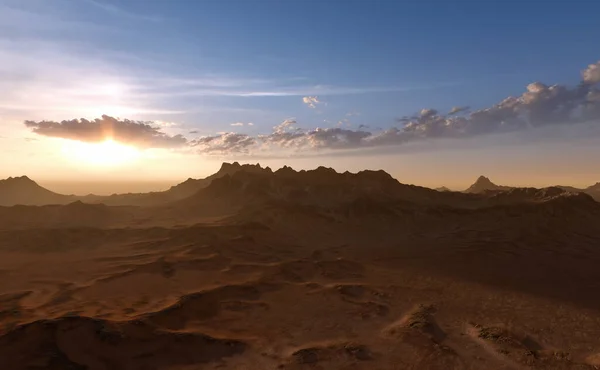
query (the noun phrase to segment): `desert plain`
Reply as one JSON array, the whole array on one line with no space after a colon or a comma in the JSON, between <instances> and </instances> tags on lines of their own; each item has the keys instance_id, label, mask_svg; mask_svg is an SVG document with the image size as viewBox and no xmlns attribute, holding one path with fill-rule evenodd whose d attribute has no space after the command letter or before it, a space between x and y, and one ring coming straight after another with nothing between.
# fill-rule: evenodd
<instances>
[{"instance_id":1,"label":"desert plain","mask_svg":"<svg viewBox=\"0 0 600 370\"><path fill-rule=\"evenodd\" d=\"M600 206L592 192L558 186L541 189L498 187L482 176L468 191L439 191L401 183L383 171L340 173L325 167L304 171L225 163L219 172L205 179L191 179L164 192L78 197L52 193L25 177L11 178L0 184L0 369L110 370L129 369L290 369L366 369L373 370L418 369L600 369Z\"/></svg>"}]
</instances>

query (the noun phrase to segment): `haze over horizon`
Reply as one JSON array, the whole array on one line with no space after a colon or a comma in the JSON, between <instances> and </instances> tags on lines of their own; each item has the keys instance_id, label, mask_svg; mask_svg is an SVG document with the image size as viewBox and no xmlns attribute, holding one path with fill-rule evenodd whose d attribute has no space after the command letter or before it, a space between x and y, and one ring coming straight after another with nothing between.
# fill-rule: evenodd
<instances>
[{"instance_id":1,"label":"haze over horizon","mask_svg":"<svg viewBox=\"0 0 600 370\"><path fill-rule=\"evenodd\" d=\"M54 191L81 194L162 190L190 177L203 178L217 171L223 161L308 169L323 166L354 173L363 169L384 169L401 182L431 187L445 186L457 190L466 188L480 175L489 176L496 184L539 187L553 185L589 186L599 181L600 133L600 53L592 47L597 38L597 4L581 1L545 4L465 1L447 2L348 1L296 2L255 1L149 2L138 0L0 0L0 143L5 159L0 167L0 178L25 175Z\"/></svg>"}]
</instances>

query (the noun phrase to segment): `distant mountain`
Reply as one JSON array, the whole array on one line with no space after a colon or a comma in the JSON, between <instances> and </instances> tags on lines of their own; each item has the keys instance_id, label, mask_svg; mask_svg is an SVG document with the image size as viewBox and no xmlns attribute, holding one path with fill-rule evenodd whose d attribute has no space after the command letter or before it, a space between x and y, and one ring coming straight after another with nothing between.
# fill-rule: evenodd
<instances>
[{"instance_id":1,"label":"distant mountain","mask_svg":"<svg viewBox=\"0 0 600 370\"><path fill-rule=\"evenodd\" d=\"M584 192L575 192L563 189L559 187L548 187L539 189L535 188L511 188L505 191L500 191L488 193L488 203L495 205L512 204L519 203L544 202L568 199L573 200L581 200L585 202L593 202L592 197Z\"/></svg>"},{"instance_id":2,"label":"distant mountain","mask_svg":"<svg viewBox=\"0 0 600 370\"><path fill-rule=\"evenodd\" d=\"M484 176L480 176L473 185L464 191L466 193L479 194L501 192L509 191L515 189L519 189L521 195L525 197L531 196L533 194L531 188L521 188L497 185ZM584 193L590 196L596 201L600 201L600 183L597 183L584 189L570 186L555 186L534 190L560 189L567 192L574 193ZM515 194L517 193L512 193L511 198L516 199Z\"/></svg>"},{"instance_id":3,"label":"distant mountain","mask_svg":"<svg viewBox=\"0 0 600 370\"><path fill-rule=\"evenodd\" d=\"M312 220L322 219L336 222L351 219L357 222L388 222L392 220L409 220L425 215L441 217L491 208L548 204L552 213L574 208L585 209L598 206L587 193L568 191L558 187L540 189L530 188L514 188L496 185L483 176L466 192L440 191L401 183L384 171L367 170L356 173L339 173L328 167L297 171L286 166L276 171L256 165L245 165L224 163L218 172L203 179L189 179L163 192L115 195L107 197L87 196L88 201L78 200L78 197L57 194L45 189L26 177L12 178L0 181L0 205L9 206L19 204L23 206L0 207L0 226L11 228L97 226L134 225L193 224L210 218L215 220L239 215L246 223L257 219L278 222L283 219L306 218ZM597 184L587 189L592 193L600 188ZM114 207L117 205L150 206L148 207ZM42 207L26 206L52 204ZM92 201L105 204L89 204Z\"/></svg>"},{"instance_id":4,"label":"distant mountain","mask_svg":"<svg viewBox=\"0 0 600 370\"><path fill-rule=\"evenodd\" d=\"M541 212L548 215L576 212L600 211L599 205L588 195L581 193L571 193L558 188L510 188L487 184L486 189L497 189L478 193L446 192L401 183L384 171L363 171L356 173L339 173L330 168L322 167L306 171L296 171L289 167L284 167L276 171L237 172L214 179L210 184L191 196L163 207L159 213L167 220L176 220L181 224L208 217L218 219L232 219L238 222L257 222L291 228L304 222L317 225L349 221L361 224L370 223L379 226L396 222L409 223L421 217L437 217L441 219L478 211L500 214L509 214L513 212Z\"/></svg>"},{"instance_id":5,"label":"distant mountain","mask_svg":"<svg viewBox=\"0 0 600 370\"><path fill-rule=\"evenodd\" d=\"M467 193L471 193L478 194L483 193L489 191L503 191L512 189L512 187L506 186L501 186L497 185L490 181L490 179L484 176L480 176L475 183L470 186L470 187L463 192Z\"/></svg>"},{"instance_id":6,"label":"distant mountain","mask_svg":"<svg viewBox=\"0 0 600 370\"><path fill-rule=\"evenodd\" d=\"M596 191L600 192L600 182L597 182L597 183L585 189L587 191Z\"/></svg>"},{"instance_id":7,"label":"distant mountain","mask_svg":"<svg viewBox=\"0 0 600 370\"><path fill-rule=\"evenodd\" d=\"M34 181L25 176L19 177L10 177L4 180L0 180L0 206L27 205L65 204L76 200L73 196L58 194L51 191L39 185Z\"/></svg>"},{"instance_id":8,"label":"distant mountain","mask_svg":"<svg viewBox=\"0 0 600 370\"><path fill-rule=\"evenodd\" d=\"M370 202L388 202L410 207L415 206L449 207L458 208L475 208L507 204L544 202L561 198L570 198L586 192L569 192L558 187L538 188L517 188L496 185L487 178L482 176L469 188L467 193L453 192L446 189L442 191L401 183L385 171L373 171L367 170L356 173L345 172L341 174L330 168L320 167L313 170L296 171L289 167L285 166L274 172L268 170L240 171L216 178L207 186L190 197L179 202L191 208L204 208L209 204L227 204L231 206L242 206L276 202L280 203L321 207L322 208L335 207L357 202L363 206ZM586 194L584 199L591 199Z\"/></svg>"},{"instance_id":9,"label":"distant mountain","mask_svg":"<svg viewBox=\"0 0 600 370\"><path fill-rule=\"evenodd\" d=\"M584 189L567 186L556 186L564 190L572 192L581 192L585 193L589 195L596 200L600 202L600 182L597 183Z\"/></svg>"},{"instance_id":10,"label":"distant mountain","mask_svg":"<svg viewBox=\"0 0 600 370\"><path fill-rule=\"evenodd\" d=\"M234 163L223 163L218 172L203 179L190 178L164 191L145 193L114 194L109 196L77 196L57 194L40 186L32 180L25 176L0 180L0 206L65 204L77 201L92 204L103 204L111 206L149 206L184 205L189 208L199 202L205 205L208 200L212 203L227 199L230 204L246 204L267 199L302 204L312 204L323 206L361 199L376 199L380 201L400 201L424 205L437 205L464 208L476 208L482 205L482 199L487 199L486 205L495 202L491 197L494 193L516 189L511 187L496 185L484 176L480 176L475 183L463 192L453 192L444 186L434 190L418 186L402 184L384 171L363 171L356 173L345 172L339 173L332 169L321 166L313 170L296 171L286 165L274 172L268 167L262 167L258 164L242 164ZM563 186L556 187L572 193L584 192L600 202L600 182L585 189ZM513 195L505 200L531 197L532 192L526 192L518 196Z\"/></svg>"},{"instance_id":11,"label":"distant mountain","mask_svg":"<svg viewBox=\"0 0 600 370\"><path fill-rule=\"evenodd\" d=\"M443 186L441 187L435 188L434 190L441 192L448 192L452 191L448 188Z\"/></svg>"},{"instance_id":12,"label":"distant mountain","mask_svg":"<svg viewBox=\"0 0 600 370\"><path fill-rule=\"evenodd\" d=\"M575 193L573 194L582 193L587 194L597 201L600 201L600 183L597 183L589 187L583 189L570 186L554 186L540 189L530 188L521 188L497 185L484 176L480 176L473 185L464 191L465 193L480 194L493 193L487 195L491 196L498 192L510 192L512 189L516 191L506 195L501 195L495 199L496 201L500 199L512 199L513 201L520 198L531 198L536 191L538 191L536 197L543 193L538 192L540 191L549 192L555 192L559 189L564 192ZM490 199L491 202L494 199Z\"/></svg>"},{"instance_id":13,"label":"distant mountain","mask_svg":"<svg viewBox=\"0 0 600 370\"><path fill-rule=\"evenodd\" d=\"M368 202L400 202L406 205L422 205L462 207L476 206L480 198L474 195L451 192L440 192L425 187L403 184L384 171L375 171L367 170L356 173L345 172L340 174L331 168L319 167L313 170L296 171L289 167L285 166L274 172L269 169L246 171L242 170L214 179L209 185L190 197L180 201L174 206L195 210L219 207L231 208L270 203L317 207L324 209L331 207L338 207L359 201L360 207L365 207Z\"/></svg>"}]
</instances>

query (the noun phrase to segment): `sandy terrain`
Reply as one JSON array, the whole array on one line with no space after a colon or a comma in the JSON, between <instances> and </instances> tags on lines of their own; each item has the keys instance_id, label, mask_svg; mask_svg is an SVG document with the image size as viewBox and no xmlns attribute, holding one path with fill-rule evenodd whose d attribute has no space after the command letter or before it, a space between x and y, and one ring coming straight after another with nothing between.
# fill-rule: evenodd
<instances>
[{"instance_id":1,"label":"sandy terrain","mask_svg":"<svg viewBox=\"0 0 600 370\"><path fill-rule=\"evenodd\" d=\"M124 208L93 205L90 217L85 204L68 205L51 215L83 212L57 223L52 217L32 222L22 206L1 209L0 246L0 369L483 369L600 369L600 205L587 196L571 195L554 190L516 191L486 196L436 192L384 183L382 175L368 174L368 180L353 175L343 182L337 174L303 173L291 184L272 174L259 177L228 176L181 203L155 208ZM335 186L344 195L337 197L321 184Z\"/></svg>"}]
</instances>

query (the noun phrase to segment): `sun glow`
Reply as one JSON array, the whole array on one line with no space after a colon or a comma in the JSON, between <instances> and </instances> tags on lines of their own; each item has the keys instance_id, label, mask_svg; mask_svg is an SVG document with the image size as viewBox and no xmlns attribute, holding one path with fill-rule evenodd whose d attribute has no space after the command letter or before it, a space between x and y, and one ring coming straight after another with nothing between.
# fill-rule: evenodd
<instances>
[{"instance_id":1,"label":"sun glow","mask_svg":"<svg viewBox=\"0 0 600 370\"><path fill-rule=\"evenodd\" d=\"M133 147L121 144L109 139L99 143L87 143L76 141L66 141L63 146L63 153L71 160L84 164L96 166L118 166L128 164L135 161L140 158L141 154L139 150Z\"/></svg>"}]
</instances>

